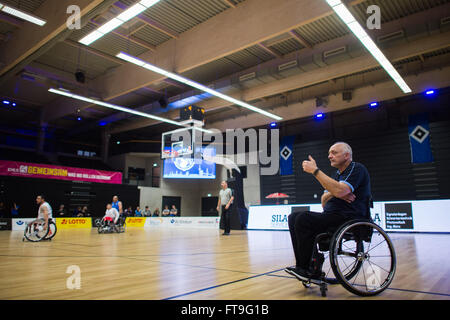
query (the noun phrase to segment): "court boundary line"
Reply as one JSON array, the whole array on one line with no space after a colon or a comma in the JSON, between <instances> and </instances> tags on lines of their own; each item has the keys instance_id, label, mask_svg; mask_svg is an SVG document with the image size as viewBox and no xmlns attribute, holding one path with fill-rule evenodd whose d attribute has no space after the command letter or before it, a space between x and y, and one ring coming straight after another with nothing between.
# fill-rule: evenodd
<instances>
[{"instance_id":1,"label":"court boundary line","mask_svg":"<svg viewBox=\"0 0 450 320\"><path fill-rule=\"evenodd\" d=\"M263 276L281 277L286 278L296 279L295 277L291 277L282 275L274 275L271 273L278 272L284 270L284 268L271 271L240 279L208 287L188 292L169 297L160 300L170 300L197 293L206 291L220 287L228 285L247 280ZM417 293L450 297L450 294L423 291L408 289L393 288L389 287L385 290L390 290L397 291Z\"/></svg>"},{"instance_id":2,"label":"court boundary line","mask_svg":"<svg viewBox=\"0 0 450 320\"><path fill-rule=\"evenodd\" d=\"M188 292L173 296L161 299L162 300L168 300L175 299L180 297L189 295L209 290L219 287L239 282L258 277L266 275L275 272L277 272L285 269L283 268L271 271L260 274L256 274L256 275L240 279L239 279L225 283L204 288Z\"/></svg>"},{"instance_id":3,"label":"court boundary line","mask_svg":"<svg viewBox=\"0 0 450 320\"><path fill-rule=\"evenodd\" d=\"M433 292L424 291L409 289L405 289L388 287L388 288L385 289L388 290L400 291L409 292L418 293L434 295L446 296L450 297L450 294ZM276 277L287 278L292 279L296 279L296 278L292 276L280 275L271 274L267 274L267 276Z\"/></svg>"}]
</instances>

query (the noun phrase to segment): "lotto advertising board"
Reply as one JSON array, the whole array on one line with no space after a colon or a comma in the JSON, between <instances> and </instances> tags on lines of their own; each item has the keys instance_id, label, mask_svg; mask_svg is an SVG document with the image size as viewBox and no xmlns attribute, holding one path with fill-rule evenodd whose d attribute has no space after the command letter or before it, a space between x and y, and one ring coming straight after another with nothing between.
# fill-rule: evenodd
<instances>
[{"instance_id":1,"label":"lotto advertising board","mask_svg":"<svg viewBox=\"0 0 450 320\"><path fill-rule=\"evenodd\" d=\"M90 218L55 218L57 228L60 229L73 229L78 228L76 229L83 228L92 228L92 219Z\"/></svg>"}]
</instances>

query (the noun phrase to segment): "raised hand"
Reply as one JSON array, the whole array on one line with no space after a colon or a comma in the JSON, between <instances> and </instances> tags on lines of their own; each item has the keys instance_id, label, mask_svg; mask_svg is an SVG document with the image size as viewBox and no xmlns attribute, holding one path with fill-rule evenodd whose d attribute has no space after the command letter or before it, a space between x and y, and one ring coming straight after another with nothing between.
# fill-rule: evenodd
<instances>
[{"instance_id":1,"label":"raised hand","mask_svg":"<svg viewBox=\"0 0 450 320\"><path fill-rule=\"evenodd\" d=\"M302 164L302 167L305 172L312 174L317 169L317 165L315 160L313 159L311 155L309 155L308 158L310 160L304 160Z\"/></svg>"}]
</instances>

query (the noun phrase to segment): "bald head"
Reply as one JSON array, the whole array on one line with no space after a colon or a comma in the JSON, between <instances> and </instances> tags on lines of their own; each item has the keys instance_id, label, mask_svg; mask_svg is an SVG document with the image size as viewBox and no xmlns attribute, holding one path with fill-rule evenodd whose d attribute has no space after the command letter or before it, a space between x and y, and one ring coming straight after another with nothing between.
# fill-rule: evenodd
<instances>
[{"instance_id":1,"label":"bald head","mask_svg":"<svg viewBox=\"0 0 450 320\"><path fill-rule=\"evenodd\" d=\"M332 146L337 146L339 148L345 153L349 154L350 158L351 161L352 159L352 149L350 145L344 142L337 142Z\"/></svg>"},{"instance_id":2,"label":"bald head","mask_svg":"<svg viewBox=\"0 0 450 320\"><path fill-rule=\"evenodd\" d=\"M329 158L331 166L338 168L344 167L349 164L352 160L352 149L349 144L348 144L344 142L337 142L330 147L329 152L328 158Z\"/></svg>"}]
</instances>

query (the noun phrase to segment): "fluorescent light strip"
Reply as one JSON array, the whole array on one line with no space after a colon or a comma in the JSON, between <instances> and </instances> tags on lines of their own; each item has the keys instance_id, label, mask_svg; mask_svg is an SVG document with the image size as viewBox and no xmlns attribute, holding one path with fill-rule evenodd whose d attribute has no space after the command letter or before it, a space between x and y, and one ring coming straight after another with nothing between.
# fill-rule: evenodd
<instances>
[{"instance_id":1,"label":"fluorescent light strip","mask_svg":"<svg viewBox=\"0 0 450 320\"><path fill-rule=\"evenodd\" d=\"M373 41L362 27L357 21L345 5L339 0L326 0L328 4L332 7L335 12L339 17L349 28L352 32L360 41L369 52L378 62L385 70L401 89L405 93L409 93L412 91L397 71Z\"/></svg>"},{"instance_id":2,"label":"fluorescent light strip","mask_svg":"<svg viewBox=\"0 0 450 320\"><path fill-rule=\"evenodd\" d=\"M42 26L46 24L46 21L33 15L20 10L10 6L0 3L0 10L4 12L12 15L19 18L38 25Z\"/></svg>"},{"instance_id":3,"label":"fluorescent light strip","mask_svg":"<svg viewBox=\"0 0 450 320\"><path fill-rule=\"evenodd\" d=\"M179 126L185 126L172 120L156 116L146 113L131 109L112 104L105 102L82 96L68 92L56 89L51 88L47 91L57 94L68 97L87 102L102 106L113 109L121 111L152 119L168 123Z\"/></svg>"},{"instance_id":4,"label":"fluorescent light strip","mask_svg":"<svg viewBox=\"0 0 450 320\"><path fill-rule=\"evenodd\" d=\"M167 71L157 67L151 64L138 59L123 52L120 52L116 57L129 62L137 65L164 76L185 84L225 100L253 111L274 119L277 120L282 120L282 118L274 114L268 112L244 102L236 99L193 81L173 73Z\"/></svg>"},{"instance_id":5,"label":"fluorescent light strip","mask_svg":"<svg viewBox=\"0 0 450 320\"><path fill-rule=\"evenodd\" d=\"M109 21L79 40L79 42L85 45L89 45L108 33L112 31L124 23L135 17L155 4L161 0L141 0L141 1L130 7L124 11L114 18Z\"/></svg>"},{"instance_id":6,"label":"fluorescent light strip","mask_svg":"<svg viewBox=\"0 0 450 320\"><path fill-rule=\"evenodd\" d=\"M64 89L59 89L61 90L50 88L48 91L56 94L87 102L117 110L156 120L164 122L183 127L189 127L189 126L172 120L160 117L145 113L135 110L123 107L105 102L86 97L74 94ZM196 127L197 130L208 133L213 133L212 131L202 128Z\"/></svg>"}]
</instances>

